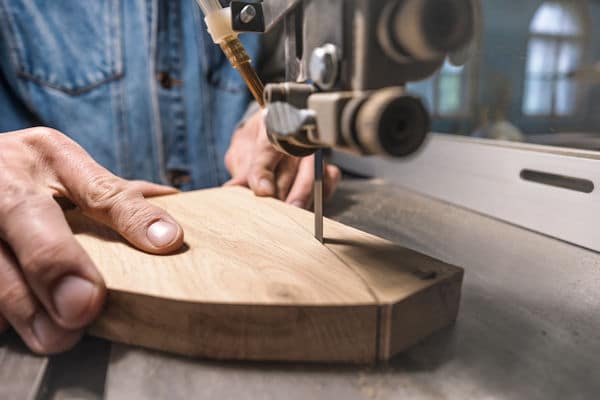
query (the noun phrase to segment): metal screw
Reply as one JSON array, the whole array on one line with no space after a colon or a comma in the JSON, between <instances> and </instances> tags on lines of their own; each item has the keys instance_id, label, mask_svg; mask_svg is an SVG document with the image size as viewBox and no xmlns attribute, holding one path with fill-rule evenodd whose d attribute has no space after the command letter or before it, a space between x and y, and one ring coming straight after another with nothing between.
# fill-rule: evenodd
<instances>
[{"instance_id":1,"label":"metal screw","mask_svg":"<svg viewBox=\"0 0 600 400\"><path fill-rule=\"evenodd\" d=\"M338 77L339 63L338 48L332 44L325 44L324 46L316 48L312 53L309 66L309 75L313 82L322 89L327 90L332 89L336 82Z\"/></svg>"},{"instance_id":2,"label":"metal screw","mask_svg":"<svg viewBox=\"0 0 600 400\"><path fill-rule=\"evenodd\" d=\"M253 21L257 14L257 12L253 5L245 5L240 12L240 20L245 24L247 24Z\"/></svg>"}]
</instances>

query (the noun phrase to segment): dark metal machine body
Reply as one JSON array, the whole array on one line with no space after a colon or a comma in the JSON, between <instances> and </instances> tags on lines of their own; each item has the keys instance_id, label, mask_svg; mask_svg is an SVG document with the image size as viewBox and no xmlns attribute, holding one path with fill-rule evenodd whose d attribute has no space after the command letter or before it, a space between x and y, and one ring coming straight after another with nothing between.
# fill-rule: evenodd
<instances>
[{"instance_id":1,"label":"dark metal machine body","mask_svg":"<svg viewBox=\"0 0 600 400\"><path fill-rule=\"evenodd\" d=\"M293 156L303 157L316 153L315 196L315 234L322 242L322 149L329 148L348 150L362 155L409 156L422 146L430 129L430 115L420 99L406 92L406 83L425 79L435 73L452 53L464 53L473 40L476 23L478 0L256 0L230 2L233 30L240 32L266 32L279 22L284 24L286 71L286 82L267 84L264 91L265 119L269 139L278 150Z\"/></svg>"},{"instance_id":2,"label":"dark metal machine body","mask_svg":"<svg viewBox=\"0 0 600 400\"><path fill-rule=\"evenodd\" d=\"M268 30L278 22L283 21L285 34L286 83L267 85L265 91L267 113L266 122L271 141L280 150L296 156L306 156L321 148L343 148L367 155L378 154L400 157L410 155L420 148L429 130L429 115L421 100L406 93L405 83L425 79L435 73L451 53L459 51L470 45L474 33L475 3L470 0L267 0L263 2L232 2L232 9L241 11L248 4L258 7L257 20L262 23L251 26L253 31ZM243 18L234 16L234 29L244 31Z\"/></svg>"}]
</instances>

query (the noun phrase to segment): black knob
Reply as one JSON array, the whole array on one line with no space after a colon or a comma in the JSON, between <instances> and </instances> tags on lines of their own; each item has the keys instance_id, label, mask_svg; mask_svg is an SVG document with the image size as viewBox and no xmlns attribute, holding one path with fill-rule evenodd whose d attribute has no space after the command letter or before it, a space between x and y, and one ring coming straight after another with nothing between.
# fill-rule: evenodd
<instances>
[{"instance_id":1,"label":"black knob","mask_svg":"<svg viewBox=\"0 0 600 400\"><path fill-rule=\"evenodd\" d=\"M389 3L383 11L378 30L380 43L384 49L390 56L398 61L410 59L423 61L438 60L444 58L447 54L458 50L468 44L474 34L474 19L475 11L472 0L401 0Z\"/></svg>"},{"instance_id":2,"label":"black knob","mask_svg":"<svg viewBox=\"0 0 600 400\"><path fill-rule=\"evenodd\" d=\"M458 50L467 44L472 38L474 29L473 10L471 2L467 0L428 0L423 7L423 22L425 39L429 46L441 53L450 53Z\"/></svg>"},{"instance_id":3,"label":"black knob","mask_svg":"<svg viewBox=\"0 0 600 400\"><path fill-rule=\"evenodd\" d=\"M394 157L404 157L415 153L423 144L430 130L430 117L422 102L419 98L407 95L402 88L392 88L379 91L366 100L358 112L355 125L357 142L365 154L380 155L386 155Z\"/></svg>"}]
</instances>

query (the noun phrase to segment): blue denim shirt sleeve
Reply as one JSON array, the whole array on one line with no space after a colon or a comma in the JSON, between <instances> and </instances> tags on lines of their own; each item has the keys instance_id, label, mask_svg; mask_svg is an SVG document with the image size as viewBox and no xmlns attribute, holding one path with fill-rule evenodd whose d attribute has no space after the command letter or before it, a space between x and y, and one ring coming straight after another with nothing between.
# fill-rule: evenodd
<instances>
[{"instance_id":1,"label":"blue denim shirt sleeve","mask_svg":"<svg viewBox=\"0 0 600 400\"><path fill-rule=\"evenodd\" d=\"M213 44L205 30L202 14L193 0L170 1L162 0L129 1L125 0L86 1L76 0L0 0L0 133L42 124L57 129L79 142L96 160L115 173L127 178L166 182L173 176L186 177L181 183L185 189L208 187L222 184L228 178L223 159L232 134L250 99L242 79L229 65L217 46ZM242 39L252 57L258 56L260 44L258 35L248 35Z\"/></svg>"}]
</instances>

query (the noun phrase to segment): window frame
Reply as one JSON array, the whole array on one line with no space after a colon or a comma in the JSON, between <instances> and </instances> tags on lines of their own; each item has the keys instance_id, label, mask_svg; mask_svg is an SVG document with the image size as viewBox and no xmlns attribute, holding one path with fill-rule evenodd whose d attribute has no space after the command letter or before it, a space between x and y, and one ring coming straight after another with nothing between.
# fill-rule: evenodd
<instances>
[{"instance_id":1,"label":"window frame","mask_svg":"<svg viewBox=\"0 0 600 400\"><path fill-rule=\"evenodd\" d=\"M560 74L558 66L558 58L564 45L570 42L579 47L580 51L580 56L575 70L586 64L589 59L589 22L585 15L585 4L581 1L548 0L539 5L530 20L528 32L522 89L520 114L529 120L562 121L579 118L584 112L587 88L571 77L575 85L575 105L573 113L563 114L558 113L556 105L558 82L562 79L569 78L568 74ZM529 46L533 40L544 40L553 42L553 66L551 84L551 100L549 112L531 113L526 112L527 94L527 87L529 80L532 75L529 70L529 63L530 55ZM580 34L562 33L545 33L533 31L533 23L540 10L549 3L558 3L580 21ZM534 75L538 80L540 75Z\"/></svg>"},{"instance_id":2,"label":"window frame","mask_svg":"<svg viewBox=\"0 0 600 400\"><path fill-rule=\"evenodd\" d=\"M441 83L444 76L452 75L454 74L443 74L444 63L441 67L432 78L432 101L433 105L431 112L432 116L439 120L452 120L464 118L469 118L473 112L472 108L473 94L473 83L474 79L473 66L473 60L470 60L462 66L462 70L458 73L454 75L459 75L460 79L461 99L458 111L449 113L445 112L440 112L441 94ZM449 59L443 62L449 62Z\"/></svg>"}]
</instances>

